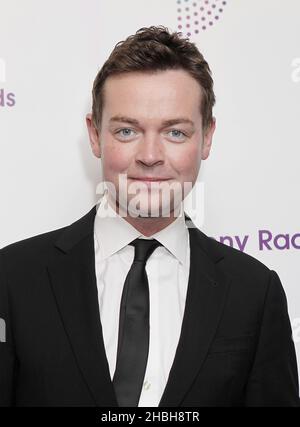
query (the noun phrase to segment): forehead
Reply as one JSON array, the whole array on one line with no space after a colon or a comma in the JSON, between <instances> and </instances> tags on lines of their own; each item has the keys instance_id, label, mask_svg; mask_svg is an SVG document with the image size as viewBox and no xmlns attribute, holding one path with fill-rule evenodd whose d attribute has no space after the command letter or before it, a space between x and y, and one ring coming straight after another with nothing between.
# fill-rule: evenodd
<instances>
[{"instance_id":1,"label":"forehead","mask_svg":"<svg viewBox=\"0 0 300 427\"><path fill-rule=\"evenodd\" d=\"M201 88L198 82L187 71L181 70L171 70L152 72L133 72L110 76L105 82L104 89L103 119L109 119L114 115L126 115L135 116L139 114L140 118L155 119L164 118L172 116L190 115L195 121L200 114Z\"/></svg>"}]
</instances>

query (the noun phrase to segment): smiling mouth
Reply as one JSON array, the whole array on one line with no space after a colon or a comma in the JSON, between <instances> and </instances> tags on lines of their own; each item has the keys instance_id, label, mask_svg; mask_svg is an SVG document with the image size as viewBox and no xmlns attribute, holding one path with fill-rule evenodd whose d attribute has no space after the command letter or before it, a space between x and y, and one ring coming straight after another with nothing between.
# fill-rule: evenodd
<instances>
[{"instance_id":1,"label":"smiling mouth","mask_svg":"<svg viewBox=\"0 0 300 427\"><path fill-rule=\"evenodd\" d=\"M166 182L166 183L171 179L167 178L156 178L150 177L136 178L132 177L134 178L130 178L131 182L136 184L140 182L142 186L144 186L149 190L154 190L160 188L161 185L167 185L162 183Z\"/></svg>"},{"instance_id":2,"label":"smiling mouth","mask_svg":"<svg viewBox=\"0 0 300 427\"><path fill-rule=\"evenodd\" d=\"M170 179L171 178L157 178L149 177L145 177L137 178L133 177L129 179L131 179L140 181L149 182L157 182L166 181Z\"/></svg>"}]
</instances>

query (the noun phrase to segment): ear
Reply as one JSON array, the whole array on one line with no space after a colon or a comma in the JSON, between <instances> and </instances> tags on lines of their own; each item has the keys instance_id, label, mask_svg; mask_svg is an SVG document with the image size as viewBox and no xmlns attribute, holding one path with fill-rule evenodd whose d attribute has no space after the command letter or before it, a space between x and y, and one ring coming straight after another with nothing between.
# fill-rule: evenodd
<instances>
[{"instance_id":1,"label":"ear","mask_svg":"<svg viewBox=\"0 0 300 427\"><path fill-rule=\"evenodd\" d=\"M93 153L97 158L101 158L101 157L100 136L97 128L96 128L92 119L92 113L91 115L90 113L86 115L86 123L88 131L89 137L90 142Z\"/></svg>"},{"instance_id":2,"label":"ear","mask_svg":"<svg viewBox=\"0 0 300 427\"><path fill-rule=\"evenodd\" d=\"M202 155L201 156L202 160L206 160L208 157L210 153L212 142L213 136L216 126L216 120L214 116L209 126L205 129L203 139Z\"/></svg>"}]
</instances>

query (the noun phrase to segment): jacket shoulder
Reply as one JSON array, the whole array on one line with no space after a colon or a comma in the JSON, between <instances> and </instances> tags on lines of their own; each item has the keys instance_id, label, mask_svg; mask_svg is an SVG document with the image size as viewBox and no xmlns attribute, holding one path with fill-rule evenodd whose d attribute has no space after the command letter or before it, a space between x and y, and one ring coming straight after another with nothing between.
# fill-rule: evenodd
<instances>
[{"instance_id":1,"label":"jacket shoulder","mask_svg":"<svg viewBox=\"0 0 300 427\"><path fill-rule=\"evenodd\" d=\"M60 246L63 250L64 244L70 244L71 246L81 239L84 236L92 232L96 206L93 206L91 210L83 216L71 223L62 227L26 238L7 245L0 250L0 258L2 258L11 265L17 265L15 264L26 266L26 263L36 265L37 260L40 263L47 259L50 253L58 242L62 243Z\"/></svg>"},{"instance_id":2,"label":"jacket shoulder","mask_svg":"<svg viewBox=\"0 0 300 427\"><path fill-rule=\"evenodd\" d=\"M39 256L46 250L52 246L58 238L64 231L68 227L66 226L50 231L39 234L17 241L9 244L0 249L0 256L7 258L13 258L21 256L26 258L34 254L39 254Z\"/></svg>"}]
</instances>

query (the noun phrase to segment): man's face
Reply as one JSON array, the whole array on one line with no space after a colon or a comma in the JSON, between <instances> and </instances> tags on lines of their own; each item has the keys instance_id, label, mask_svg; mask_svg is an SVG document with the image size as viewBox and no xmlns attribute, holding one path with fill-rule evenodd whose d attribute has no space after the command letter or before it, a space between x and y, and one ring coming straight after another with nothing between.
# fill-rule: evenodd
<instances>
[{"instance_id":1,"label":"man's face","mask_svg":"<svg viewBox=\"0 0 300 427\"><path fill-rule=\"evenodd\" d=\"M104 88L104 102L102 120L99 131L95 129L91 120L91 114L86 117L93 153L102 160L103 177L106 182L112 183L116 191L115 196L110 192L110 199L131 211L130 205L138 208L142 216L151 216L150 212L165 212L169 209L171 213L176 206L188 193L183 194L185 182L193 186L197 178L201 161L208 157L215 126L215 122L204 132L202 128L202 118L200 110L201 89L198 82L183 70L167 70L154 73L132 72L110 77L106 80ZM119 178L121 174L125 174L125 181L120 185ZM163 182L149 182L149 178L158 180Z\"/></svg>"}]
</instances>

